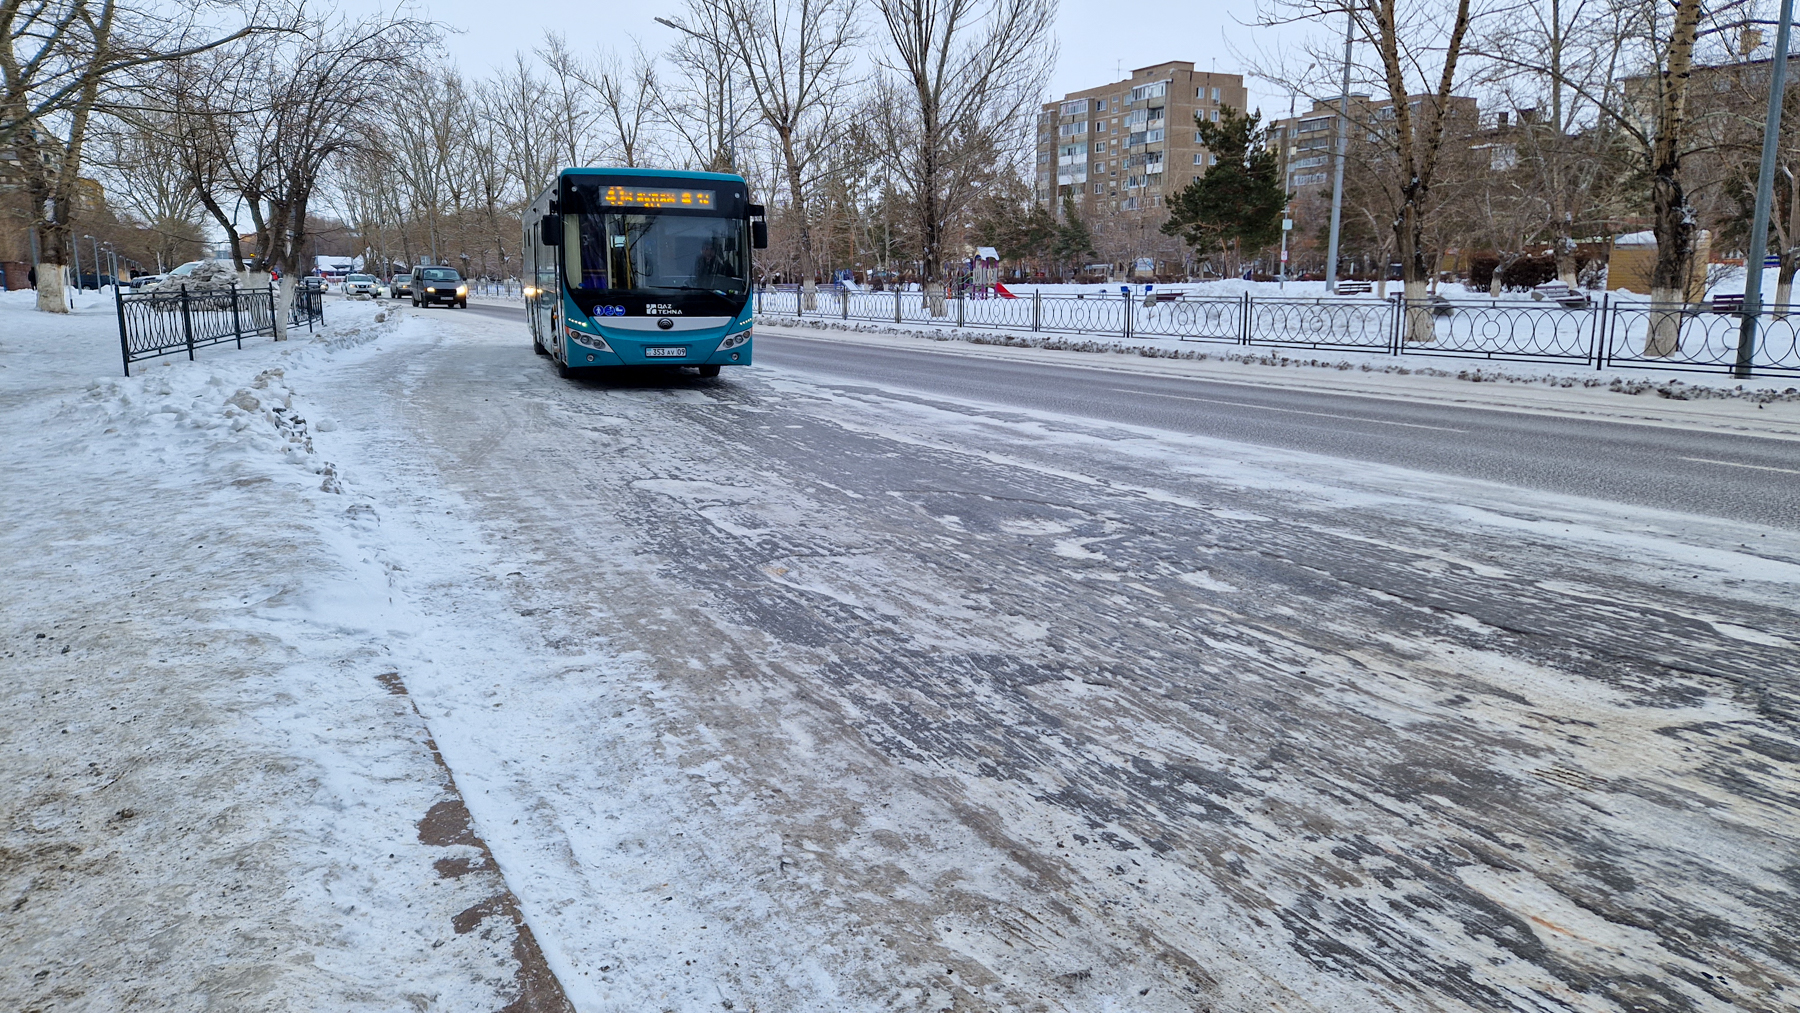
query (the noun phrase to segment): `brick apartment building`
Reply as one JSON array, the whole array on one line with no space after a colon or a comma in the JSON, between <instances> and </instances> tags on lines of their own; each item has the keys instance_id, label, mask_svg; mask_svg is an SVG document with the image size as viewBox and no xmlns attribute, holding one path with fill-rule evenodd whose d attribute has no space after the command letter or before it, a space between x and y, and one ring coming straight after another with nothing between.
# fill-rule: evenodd
<instances>
[{"instance_id":1,"label":"brick apartment building","mask_svg":"<svg viewBox=\"0 0 1800 1013\"><path fill-rule=\"evenodd\" d=\"M1241 75L1196 71L1192 62L1172 61L1134 70L1126 80L1066 94L1062 99L1044 104L1038 116L1034 195L1060 216L1064 195L1072 197L1093 234L1098 263L1109 264L1108 274L1181 275L1188 253L1179 240L1161 234L1168 197L1204 173L1211 156L1199 142L1194 116L1217 120L1221 107L1244 109L1249 99ZM1155 262L1150 272L1133 269L1142 259Z\"/></svg>"}]
</instances>

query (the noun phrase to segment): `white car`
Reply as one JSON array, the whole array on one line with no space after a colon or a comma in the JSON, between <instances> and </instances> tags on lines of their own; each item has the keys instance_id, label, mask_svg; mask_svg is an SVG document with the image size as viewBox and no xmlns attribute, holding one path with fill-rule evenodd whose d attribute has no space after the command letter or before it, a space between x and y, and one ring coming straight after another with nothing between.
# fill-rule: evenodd
<instances>
[{"instance_id":1,"label":"white car","mask_svg":"<svg viewBox=\"0 0 1800 1013\"><path fill-rule=\"evenodd\" d=\"M346 298L367 299L373 299L378 295L379 281L371 275L363 274L350 274L345 279L342 285L342 293Z\"/></svg>"}]
</instances>

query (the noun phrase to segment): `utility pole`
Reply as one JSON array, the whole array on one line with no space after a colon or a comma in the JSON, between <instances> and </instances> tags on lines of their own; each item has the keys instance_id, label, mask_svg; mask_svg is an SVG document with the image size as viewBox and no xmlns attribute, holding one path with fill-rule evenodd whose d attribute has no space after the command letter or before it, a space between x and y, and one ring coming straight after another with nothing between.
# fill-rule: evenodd
<instances>
[{"instance_id":1,"label":"utility pole","mask_svg":"<svg viewBox=\"0 0 1800 1013\"><path fill-rule=\"evenodd\" d=\"M1326 290L1335 294L1337 282L1337 266L1341 232L1343 185L1347 147L1349 120L1348 110L1354 25L1354 15L1347 9L1344 61L1338 124L1338 132L1334 162L1333 198L1330 221L1326 270Z\"/></svg>"},{"instance_id":2,"label":"utility pole","mask_svg":"<svg viewBox=\"0 0 1800 1013\"><path fill-rule=\"evenodd\" d=\"M1279 286L1281 290L1285 291L1285 275L1289 257L1288 240L1294 224L1291 214L1291 207L1284 207L1282 223L1282 243L1280 255L1279 278Z\"/></svg>"},{"instance_id":3,"label":"utility pole","mask_svg":"<svg viewBox=\"0 0 1800 1013\"><path fill-rule=\"evenodd\" d=\"M1794 0L1782 0L1774 48L1760 168L1746 267L1746 287L1741 309L1740 337L1734 375L1740 378L1752 377L1758 317L1761 310L1761 284L1763 274L1784 97Z\"/></svg>"}]
</instances>

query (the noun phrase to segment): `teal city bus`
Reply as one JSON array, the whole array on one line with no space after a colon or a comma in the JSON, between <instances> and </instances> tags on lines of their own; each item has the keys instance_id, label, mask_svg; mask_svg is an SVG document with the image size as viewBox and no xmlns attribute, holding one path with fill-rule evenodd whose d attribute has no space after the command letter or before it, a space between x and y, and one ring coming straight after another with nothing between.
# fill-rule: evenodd
<instances>
[{"instance_id":1,"label":"teal city bus","mask_svg":"<svg viewBox=\"0 0 1800 1013\"><path fill-rule=\"evenodd\" d=\"M605 367L665 365L697 367L702 376L717 376L723 365L750 365L752 352L751 249L768 246L763 206L749 203L744 177L718 173L605 168L568 168L533 202L522 223L527 313L536 351L552 358L562 373Z\"/></svg>"}]
</instances>

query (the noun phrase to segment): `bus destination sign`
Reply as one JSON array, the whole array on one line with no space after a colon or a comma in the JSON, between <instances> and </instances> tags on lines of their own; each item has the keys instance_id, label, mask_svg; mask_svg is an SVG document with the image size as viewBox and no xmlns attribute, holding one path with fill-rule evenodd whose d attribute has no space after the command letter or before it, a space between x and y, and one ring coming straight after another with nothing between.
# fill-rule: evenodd
<instances>
[{"instance_id":1,"label":"bus destination sign","mask_svg":"<svg viewBox=\"0 0 1800 1013\"><path fill-rule=\"evenodd\" d=\"M714 209L716 190L697 190L650 188L609 185L601 191L600 196L602 205L624 207Z\"/></svg>"}]
</instances>

